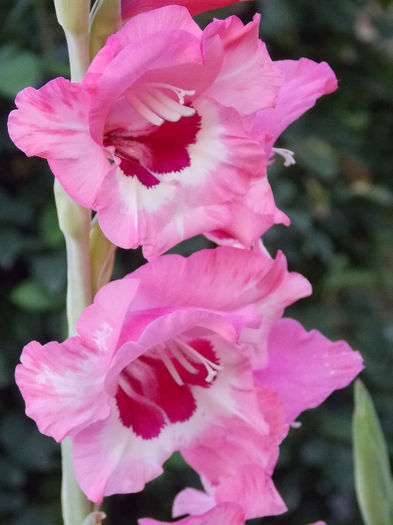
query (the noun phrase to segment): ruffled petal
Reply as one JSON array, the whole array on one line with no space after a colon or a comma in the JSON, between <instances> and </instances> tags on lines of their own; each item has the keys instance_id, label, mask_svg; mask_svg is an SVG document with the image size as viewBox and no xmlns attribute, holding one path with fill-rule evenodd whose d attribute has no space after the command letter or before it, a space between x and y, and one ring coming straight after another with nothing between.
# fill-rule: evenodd
<instances>
[{"instance_id":1,"label":"ruffled petal","mask_svg":"<svg viewBox=\"0 0 393 525\"><path fill-rule=\"evenodd\" d=\"M266 255L229 247L220 247L213 250L201 250L186 258L176 255L167 255L154 260L134 272L133 277L141 281L141 287L133 305L133 310L144 310L148 304L151 308L159 306L190 306L204 308L209 304L209 310L232 311L257 302L263 299L267 302L271 296L275 303L279 303L282 297L283 308L292 302L310 291L308 282L296 274L288 274L285 258L281 253L275 260ZM299 290L288 284L299 280ZM279 288L280 293L277 297L274 292ZM255 311L260 312L258 307Z\"/></svg>"},{"instance_id":2,"label":"ruffled petal","mask_svg":"<svg viewBox=\"0 0 393 525\"><path fill-rule=\"evenodd\" d=\"M77 330L82 339L87 345L94 346L102 351L104 359L109 362L115 350L126 314L135 296L139 283L137 279L129 278L110 282L99 290L94 299L94 303L84 310L77 322Z\"/></svg>"},{"instance_id":3,"label":"ruffled petal","mask_svg":"<svg viewBox=\"0 0 393 525\"><path fill-rule=\"evenodd\" d=\"M219 245L241 247L249 249L257 247L260 237L275 224L284 224L288 226L290 222L288 217L276 207L270 185L266 176L259 179L251 181L248 192L244 197L235 199L231 206L231 222L227 227L223 223L220 229L205 233L205 236Z\"/></svg>"},{"instance_id":4,"label":"ruffled petal","mask_svg":"<svg viewBox=\"0 0 393 525\"><path fill-rule=\"evenodd\" d=\"M270 478L278 456L278 446L288 430L288 426L285 422L283 408L277 395L267 389L260 389L258 393L260 416L265 419L266 429L253 427L252 421L235 419L225 422L225 426L216 425L206 430L192 447L181 449L182 454L186 460L202 477L207 493L217 503L236 501L243 509L247 519L261 516L283 513L286 509ZM178 495L179 502L174 510L176 517L180 511L195 514L199 507L207 506L211 498L201 499L200 495L193 492ZM226 432L225 427L231 428L231 433ZM245 398L242 405L249 406Z\"/></svg>"},{"instance_id":5,"label":"ruffled petal","mask_svg":"<svg viewBox=\"0 0 393 525\"><path fill-rule=\"evenodd\" d=\"M252 22L244 26L240 19L233 16L223 20L214 19L212 23L208 25L203 34L202 42L205 52L206 61L209 62L209 53L210 41L219 37L223 47L223 61L220 72L212 85L207 89L206 94L224 105L235 108L242 115L248 115L260 110L274 106L284 76L281 71L270 58L264 44L258 39L260 15L256 14Z\"/></svg>"},{"instance_id":6,"label":"ruffled petal","mask_svg":"<svg viewBox=\"0 0 393 525\"><path fill-rule=\"evenodd\" d=\"M77 480L81 488L90 500L100 504L104 496L115 494L131 493L143 490L145 484L160 475L163 471L162 464L173 453L173 443L168 429L161 432L159 438L145 440L134 433L132 429L124 426L120 421L117 408L113 405L110 417L104 421L96 423L76 435L73 441L73 462Z\"/></svg>"},{"instance_id":7,"label":"ruffled petal","mask_svg":"<svg viewBox=\"0 0 393 525\"><path fill-rule=\"evenodd\" d=\"M323 95L331 93L337 89L337 80L333 72L326 62L317 63L304 57L297 61L287 60L274 62L285 76L274 107L265 109L258 113L253 125L256 132L260 133L262 137L270 135L271 139L267 142L266 146L268 154L277 138L285 128L314 105L317 99Z\"/></svg>"},{"instance_id":8,"label":"ruffled petal","mask_svg":"<svg viewBox=\"0 0 393 525\"><path fill-rule=\"evenodd\" d=\"M26 405L26 414L35 420L40 431L60 441L67 435L72 435L85 426L108 416L110 411L108 397L104 391L105 365L98 351L83 345L77 337L67 339L61 344L54 342L49 343L43 346L36 342L29 343L24 349L21 356L21 364L17 366L15 375L17 384L23 395Z\"/></svg>"},{"instance_id":9,"label":"ruffled petal","mask_svg":"<svg viewBox=\"0 0 393 525\"><path fill-rule=\"evenodd\" d=\"M352 350L345 341L332 342L316 331L307 332L297 321L290 319L281 319L274 325L269 338L269 362L265 368L254 373L261 384L276 391L285 408L287 422L291 422L304 410L315 407L321 403L334 391L348 385L363 368L362 359L359 353Z\"/></svg>"},{"instance_id":10,"label":"ruffled petal","mask_svg":"<svg viewBox=\"0 0 393 525\"><path fill-rule=\"evenodd\" d=\"M192 488L187 488L183 490L175 497L172 509L172 516L176 518L186 514L197 515L208 511L213 508L216 504L214 496L203 491Z\"/></svg>"},{"instance_id":11,"label":"ruffled petal","mask_svg":"<svg viewBox=\"0 0 393 525\"><path fill-rule=\"evenodd\" d=\"M81 204L90 208L94 203L97 192L103 179L112 169L101 146L91 138L88 122L88 112L90 104L90 97L87 91L79 84L74 84L63 78L58 78L49 82L38 90L29 87L20 92L17 96L15 101L18 109L10 113L8 124L10 136L16 145L29 156L37 155L49 160L51 168L67 192Z\"/></svg>"},{"instance_id":12,"label":"ruffled petal","mask_svg":"<svg viewBox=\"0 0 393 525\"><path fill-rule=\"evenodd\" d=\"M176 524L183 525L244 525L245 521L244 514L240 506L232 502L230 503L220 504L205 513L197 516L190 516L175 522ZM170 525L170 522L165 522L159 521L149 518L143 518L138 521L138 525Z\"/></svg>"}]
</instances>

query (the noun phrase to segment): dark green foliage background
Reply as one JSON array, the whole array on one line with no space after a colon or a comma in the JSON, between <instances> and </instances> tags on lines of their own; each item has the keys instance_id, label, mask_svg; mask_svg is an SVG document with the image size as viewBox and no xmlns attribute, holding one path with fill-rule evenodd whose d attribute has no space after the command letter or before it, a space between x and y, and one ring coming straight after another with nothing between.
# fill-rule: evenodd
<instances>
[{"instance_id":1,"label":"dark green foliage background","mask_svg":"<svg viewBox=\"0 0 393 525\"><path fill-rule=\"evenodd\" d=\"M249 21L255 8L262 13L262 35L274 59L307 57L330 62L339 79L340 91L324 99L284 134L277 145L295 150L297 165L285 170L279 160L269 171L278 204L292 219L291 228L275 227L266 236L266 244L272 252L283 248L291 268L306 275L315 287L313 296L291 308L288 314L300 319L308 329L317 328L333 339L344 338L363 353L367 369L362 376L373 396L392 452L393 348L393 195L392 166L393 5L387 0L261 0L217 12L218 16L236 12ZM66 52L63 36L56 25L50 0L1 1L0 6L1 33L0 38L1 181L0 196L1 343L0 360L0 523L6 525L59 525L59 447L50 439L39 434L34 423L25 417L23 403L13 381L13 372L23 345L33 339L44 342L65 337L64 303L65 275L64 244L58 229L52 195L52 177L45 163L39 159L28 159L11 144L6 133L6 119L16 92L27 85L39 86L55 75L67 75ZM284 443L274 479L288 506L289 512L281 517L254 521L268 525L303 525L323 518L331 525L361 524L354 498L350 430L352 395L350 388L333 395L322 407L301 416L302 428L292 430ZM143 514L169 519L171 499L186 484L198 484L197 478L176 454L168 463L165 475L151 483L143 494L108 498L108 525L133 525ZM142 262L139 254L120 252L115 273L119 277ZM186 254L207 244L201 237L178 248ZM198 17L202 24L208 23L211 14Z\"/></svg>"}]
</instances>

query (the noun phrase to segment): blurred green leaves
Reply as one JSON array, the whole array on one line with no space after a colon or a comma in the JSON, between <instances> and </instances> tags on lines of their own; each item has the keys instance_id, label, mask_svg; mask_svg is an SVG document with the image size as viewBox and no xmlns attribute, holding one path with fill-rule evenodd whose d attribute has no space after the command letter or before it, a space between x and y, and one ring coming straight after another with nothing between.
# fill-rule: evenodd
<instances>
[{"instance_id":1,"label":"blurred green leaves","mask_svg":"<svg viewBox=\"0 0 393 525\"><path fill-rule=\"evenodd\" d=\"M366 525L393 525L393 483L387 447L379 421L371 398L362 382L358 379L355 384L355 408L353 418L353 437L355 468L355 484L357 497L364 521Z\"/></svg>"},{"instance_id":2,"label":"blurred green leaves","mask_svg":"<svg viewBox=\"0 0 393 525\"><path fill-rule=\"evenodd\" d=\"M15 94L26 86L36 86L40 76L39 65L40 61L37 55L19 48L12 44L0 47L0 62L2 65L2 71L0 77L0 94L10 98L14 98Z\"/></svg>"}]
</instances>

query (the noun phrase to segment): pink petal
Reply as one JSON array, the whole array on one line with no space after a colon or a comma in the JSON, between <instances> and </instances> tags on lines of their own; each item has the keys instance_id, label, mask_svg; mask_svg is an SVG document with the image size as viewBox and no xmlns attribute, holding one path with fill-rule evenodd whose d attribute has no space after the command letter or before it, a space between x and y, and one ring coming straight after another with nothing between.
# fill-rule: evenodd
<instances>
[{"instance_id":1,"label":"pink petal","mask_svg":"<svg viewBox=\"0 0 393 525\"><path fill-rule=\"evenodd\" d=\"M203 514L196 516L187 517L175 522L176 523L182 525L245 525L245 520L244 515L240 507L235 503L226 503L224 504L220 504ZM163 522L148 518L143 518L138 521L138 525L170 525L170 522Z\"/></svg>"},{"instance_id":2,"label":"pink petal","mask_svg":"<svg viewBox=\"0 0 393 525\"><path fill-rule=\"evenodd\" d=\"M276 391L285 408L287 422L291 422L304 410L315 407L324 401L333 391L347 386L363 368L362 360L359 353L352 351L345 341L332 342L316 331L306 332L299 323L291 319L283 319L274 324L269 340L269 362L266 368L257 371L255 375L260 383Z\"/></svg>"},{"instance_id":3,"label":"pink petal","mask_svg":"<svg viewBox=\"0 0 393 525\"><path fill-rule=\"evenodd\" d=\"M266 255L229 247L220 247L214 250L201 250L186 258L176 255L167 255L154 260L135 271L132 277L141 281L140 293L133 304L133 309L142 310L149 304L151 308L159 305L176 306L180 305L204 308L208 305L210 310L231 311L264 299L279 302L281 297L286 306L298 298L309 292L309 286L306 280L295 274L288 274L285 259L281 254L275 260ZM299 282L299 287L304 286L301 290L289 285L294 281ZM279 298L275 294L276 289L280 291Z\"/></svg>"},{"instance_id":4,"label":"pink petal","mask_svg":"<svg viewBox=\"0 0 393 525\"><path fill-rule=\"evenodd\" d=\"M197 515L206 512L214 507L216 503L214 497L200 490L193 488L187 488L183 490L175 497L172 509L172 516L176 518L186 514Z\"/></svg>"},{"instance_id":5,"label":"pink petal","mask_svg":"<svg viewBox=\"0 0 393 525\"><path fill-rule=\"evenodd\" d=\"M105 359L110 360L115 350L126 314L137 292L139 284L138 280L130 278L120 280L112 281L98 291L94 299L94 303L84 310L77 322L77 330L81 338L87 345L92 344L105 353Z\"/></svg>"},{"instance_id":6,"label":"pink petal","mask_svg":"<svg viewBox=\"0 0 393 525\"><path fill-rule=\"evenodd\" d=\"M168 0L121 0L121 14L123 19L127 19L143 12L152 10L169 4ZM192 16L210 10L219 8L235 2L238 0L181 0L176 2L177 5L186 7L190 12Z\"/></svg>"},{"instance_id":7,"label":"pink petal","mask_svg":"<svg viewBox=\"0 0 393 525\"><path fill-rule=\"evenodd\" d=\"M216 499L217 503L235 501L244 509L247 519L251 519L263 516L270 516L284 513L287 508L269 476L263 468L258 467L257 465L252 464L246 465L239 471L237 476L229 479L227 478L222 481L216 491Z\"/></svg>"},{"instance_id":8,"label":"pink petal","mask_svg":"<svg viewBox=\"0 0 393 525\"><path fill-rule=\"evenodd\" d=\"M88 121L88 111L90 103L89 95L80 84L73 84L63 78L57 78L47 83L40 89L26 88L18 94L15 101L18 109L10 113L8 124L10 136L16 145L29 156L37 155L49 159L51 168L69 194L77 199L79 203L88 207L93 205L99 187L105 176L111 172L111 166L100 145L91 139Z\"/></svg>"},{"instance_id":9,"label":"pink petal","mask_svg":"<svg viewBox=\"0 0 393 525\"><path fill-rule=\"evenodd\" d=\"M227 433L224 426L213 426L207 429L192 447L181 449L182 454L188 463L202 476L209 498L204 498L199 494L188 489L179 495L173 511L175 517L184 512L193 514L207 507L213 496L216 503L235 501L243 508L247 519L262 516L283 513L286 509L270 478L278 456L278 445L286 434L288 427L284 420L283 408L277 396L266 388L259 391L259 408L267 424L267 429L262 432L249 424L245 424L238 419L229 420L226 426L232 429ZM250 406L248 401L244 398L242 406Z\"/></svg>"},{"instance_id":10,"label":"pink petal","mask_svg":"<svg viewBox=\"0 0 393 525\"><path fill-rule=\"evenodd\" d=\"M43 346L36 342L32 342L25 346L21 356L21 364L17 366L15 375L17 384L23 395L26 405L26 414L35 420L40 431L60 441L67 435L71 435L90 423L107 417L109 413L108 397L103 389L105 369L105 363L101 362L101 357L97 351L81 344L78 337L68 339L60 345L54 341Z\"/></svg>"},{"instance_id":11,"label":"pink petal","mask_svg":"<svg viewBox=\"0 0 393 525\"><path fill-rule=\"evenodd\" d=\"M212 231L205 234L208 238L220 245L236 246L247 248L251 248L257 245L261 236L271 227L275 224L282 224L289 225L289 220L287 216L276 207L271 189L266 177L263 177L250 183L248 192L244 197L238 198L231 204L232 219L231 224L226 227L222 225L221 229Z\"/></svg>"},{"instance_id":12,"label":"pink petal","mask_svg":"<svg viewBox=\"0 0 393 525\"><path fill-rule=\"evenodd\" d=\"M254 129L264 134L270 135L271 139L267 144L268 152L278 137L286 127L299 117L314 105L317 99L323 95L331 93L337 89L337 81L333 72L326 62L317 63L302 57L300 60L296 61L287 60L275 62L276 66L281 70L284 77L283 83L278 94L275 107L265 109L259 113L254 124Z\"/></svg>"},{"instance_id":13,"label":"pink petal","mask_svg":"<svg viewBox=\"0 0 393 525\"><path fill-rule=\"evenodd\" d=\"M161 466L173 451L173 443L167 433L161 432L159 440L145 440L134 433L131 428L124 427L119 418L117 410L113 407L110 417L104 421L94 424L77 434L73 441L73 461L77 479L80 486L83 491L92 502L100 503L105 495L129 493L141 491L147 482L159 476L163 471Z\"/></svg>"},{"instance_id":14,"label":"pink petal","mask_svg":"<svg viewBox=\"0 0 393 525\"><path fill-rule=\"evenodd\" d=\"M240 19L234 16L221 20L214 19L212 23L208 25L203 34L203 44L205 51L206 59L208 63L210 41L220 38L223 48L223 61L221 69L215 81L207 90L205 94L220 102L221 104L235 108L242 115L248 115L262 109L274 106L282 81L283 76L280 70L270 58L264 44L258 39L260 15L255 15L253 21L244 26Z\"/></svg>"}]
</instances>

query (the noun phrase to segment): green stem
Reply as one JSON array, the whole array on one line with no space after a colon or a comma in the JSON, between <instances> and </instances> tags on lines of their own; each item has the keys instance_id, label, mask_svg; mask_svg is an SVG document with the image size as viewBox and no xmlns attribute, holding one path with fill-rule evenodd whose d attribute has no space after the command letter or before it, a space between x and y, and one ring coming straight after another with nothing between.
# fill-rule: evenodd
<instances>
[{"instance_id":1,"label":"green stem","mask_svg":"<svg viewBox=\"0 0 393 525\"><path fill-rule=\"evenodd\" d=\"M55 185L55 197L60 227L65 237L67 260L67 316L69 336L76 335L76 321L85 307L91 303L90 261L89 248L89 240L91 217L91 212L75 203L56 180ZM75 477L72 460L72 438L67 438L61 443L62 457L62 491L61 495L63 520L65 525L80 525L94 508L80 489Z\"/></svg>"},{"instance_id":2,"label":"green stem","mask_svg":"<svg viewBox=\"0 0 393 525\"><path fill-rule=\"evenodd\" d=\"M67 263L67 316L69 336L76 335L76 321L82 312L92 301L90 270L89 240L91 221L91 211L79 205L68 196L57 180L55 186L55 196L59 225L64 235L66 245ZM70 61L71 81L78 82L83 78L89 64L88 29L88 21L90 0L54 0L58 20L64 31L66 37ZM62 457L62 491L61 496L64 525L81 525L94 509L93 504L89 502L81 490L76 480L72 460L72 440L69 436L61 443Z\"/></svg>"}]
</instances>

